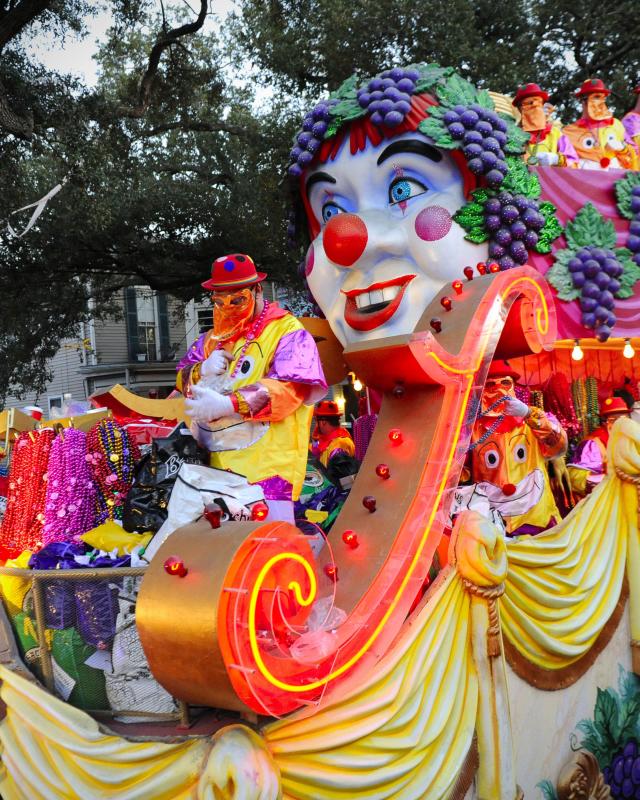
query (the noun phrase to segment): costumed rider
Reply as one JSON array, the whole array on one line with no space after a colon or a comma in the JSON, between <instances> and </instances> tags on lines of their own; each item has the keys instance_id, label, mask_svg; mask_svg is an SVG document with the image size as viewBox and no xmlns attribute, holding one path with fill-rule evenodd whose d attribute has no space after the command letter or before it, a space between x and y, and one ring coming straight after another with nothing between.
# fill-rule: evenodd
<instances>
[{"instance_id":1,"label":"costumed rider","mask_svg":"<svg viewBox=\"0 0 640 800\"><path fill-rule=\"evenodd\" d=\"M622 117L622 123L625 129L627 140L633 144L640 159L640 82L634 87L635 99L635 105Z\"/></svg>"},{"instance_id":2,"label":"costumed rider","mask_svg":"<svg viewBox=\"0 0 640 800\"><path fill-rule=\"evenodd\" d=\"M331 459L342 454L353 457L355 453L355 445L349 431L340 425L341 412L336 402L329 400L324 400L317 404L314 410L315 425L312 436L311 452L321 463L324 467L328 467Z\"/></svg>"},{"instance_id":3,"label":"costumed rider","mask_svg":"<svg viewBox=\"0 0 640 800\"><path fill-rule=\"evenodd\" d=\"M625 400L620 397L613 396L605 399L600 408L601 425L590 433L578 446L571 461L567 466L570 478L572 490L575 494L585 496L603 479L607 471L607 448L610 430L614 422L621 417L630 417L630 409Z\"/></svg>"},{"instance_id":4,"label":"costumed rider","mask_svg":"<svg viewBox=\"0 0 640 800\"><path fill-rule=\"evenodd\" d=\"M267 274L258 271L249 255L232 254L213 261L211 276L202 286L212 292L213 328L198 339L178 365L177 387L186 397L185 410L192 420L192 431L200 443L211 451L211 466L244 475L250 484L261 484L270 512L267 519L293 521L293 501L298 499L306 472L307 448L314 403L327 392L327 388L315 341L291 313L264 298L261 284Z\"/></svg>"},{"instance_id":5,"label":"costumed rider","mask_svg":"<svg viewBox=\"0 0 640 800\"><path fill-rule=\"evenodd\" d=\"M564 127L563 132L571 141L578 155L580 167L588 169L637 169L638 160L636 150L626 139L625 128L620 120L613 117L607 105L607 98L611 93L602 80L593 78L585 81L575 95L582 103L582 117L575 122Z\"/></svg>"},{"instance_id":6,"label":"costumed rider","mask_svg":"<svg viewBox=\"0 0 640 800\"><path fill-rule=\"evenodd\" d=\"M521 114L520 125L524 131L530 133L530 139L524 157L531 165L539 164L545 166L577 167L579 159L575 150L569 139L562 132L561 126L550 121L545 110L545 105L549 98L549 94L533 82L519 87L513 101L513 105L517 107Z\"/></svg>"},{"instance_id":7,"label":"costumed rider","mask_svg":"<svg viewBox=\"0 0 640 800\"><path fill-rule=\"evenodd\" d=\"M466 507L480 509L480 501L487 503L494 519L497 513L502 518L507 535L536 534L556 524L561 518L551 490L546 461L563 455L567 447L567 436L557 419L538 408L529 406L515 397L515 383L520 377L506 361L493 361L481 398L481 413L475 422L470 449L470 472L473 485L460 487L456 491L452 515Z\"/></svg>"}]
</instances>

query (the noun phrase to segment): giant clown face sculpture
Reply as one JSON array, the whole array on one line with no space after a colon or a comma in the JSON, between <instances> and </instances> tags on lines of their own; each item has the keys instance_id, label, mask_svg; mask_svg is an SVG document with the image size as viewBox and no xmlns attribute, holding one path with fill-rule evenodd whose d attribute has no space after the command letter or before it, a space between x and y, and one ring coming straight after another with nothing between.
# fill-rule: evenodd
<instances>
[{"instance_id":1,"label":"giant clown face sculpture","mask_svg":"<svg viewBox=\"0 0 640 800\"><path fill-rule=\"evenodd\" d=\"M464 266L486 258L487 249L464 240L465 231L452 220L452 216L465 202L463 177L459 166L449 154L434 147L429 138L415 130L384 140L376 146L368 142L362 151L352 154L348 139L344 140L335 158L329 162L312 167L305 176L304 189L313 229L319 229L307 256L306 273L310 290L343 345L413 331L425 308L444 283L460 277Z\"/></svg>"}]
</instances>

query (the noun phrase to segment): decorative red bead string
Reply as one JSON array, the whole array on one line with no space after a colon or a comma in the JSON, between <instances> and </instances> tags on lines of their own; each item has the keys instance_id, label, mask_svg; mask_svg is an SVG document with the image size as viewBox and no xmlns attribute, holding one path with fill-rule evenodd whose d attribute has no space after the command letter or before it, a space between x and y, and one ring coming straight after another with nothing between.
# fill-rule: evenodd
<instances>
[{"instance_id":1,"label":"decorative red bead string","mask_svg":"<svg viewBox=\"0 0 640 800\"><path fill-rule=\"evenodd\" d=\"M140 457L138 446L130 438L128 432L112 420L103 420L90 430L88 435L86 460L90 465L94 481L97 487L96 513L98 525L109 519L122 519L124 501L133 481L134 464Z\"/></svg>"}]
</instances>

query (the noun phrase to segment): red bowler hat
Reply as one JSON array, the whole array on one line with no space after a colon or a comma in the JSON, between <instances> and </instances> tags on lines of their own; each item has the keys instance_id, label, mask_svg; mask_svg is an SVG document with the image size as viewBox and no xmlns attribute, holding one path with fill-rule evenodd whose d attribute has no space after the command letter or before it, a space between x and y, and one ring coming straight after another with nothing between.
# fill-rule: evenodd
<instances>
[{"instance_id":1,"label":"red bowler hat","mask_svg":"<svg viewBox=\"0 0 640 800\"><path fill-rule=\"evenodd\" d=\"M600 417L612 414L619 414L621 413L626 414L630 413L628 406L622 398L616 397L609 397L604 400L600 409Z\"/></svg>"},{"instance_id":2,"label":"red bowler hat","mask_svg":"<svg viewBox=\"0 0 640 800\"><path fill-rule=\"evenodd\" d=\"M545 103L549 98L549 94L545 91L536 83L531 83L519 86L512 103L517 107L521 104L523 100L529 97L535 97L540 96Z\"/></svg>"},{"instance_id":3,"label":"red bowler hat","mask_svg":"<svg viewBox=\"0 0 640 800\"><path fill-rule=\"evenodd\" d=\"M341 412L336 402L329 400L322 400L315 406L313 415L317 417L337 417L341 416Z\"/></svg>"},{"instance_id":4,"label":"red bowler hat","mask_svg":"<svg viewBox=\"0 0 640 800\"><path fill-rule=\"evenodd\" d=\"M516 383L521 376L506 360L494 360L491 364L487 378L493 379L503 377L511 377Z\"/></svg>"},{"instance_id":5,"label":"red bowler hat","mask_svg":"<svg viewBox=\"0 0 640 800\"><path fill-rule=\"evenodd\" d=\"M236 253L220 257L213 262L211 270L211 278L200 285L204 288L210 290L240 289L261 282L267 277L265 273L256 271L255 263L250 256Z\"/></svg>"},{"instance_id":6,"label":"red bowler hat","mask_svg":"<svg viewBox=\"0 0 640 800\"><path fill-rule=\"evenodd\" d=\"M579 90L575 94L576 97L585 96L594 93L603 93L607 95L611 94L611 90L607 89L602 80L598 78L593 78L585 80Z\"/></svg>"}]
</instances>

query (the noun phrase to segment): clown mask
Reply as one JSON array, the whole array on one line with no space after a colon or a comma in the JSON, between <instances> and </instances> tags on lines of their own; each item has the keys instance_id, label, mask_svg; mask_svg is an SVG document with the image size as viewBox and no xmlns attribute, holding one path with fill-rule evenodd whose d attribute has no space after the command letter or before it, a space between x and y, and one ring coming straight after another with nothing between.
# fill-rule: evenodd
<instances>
[{"instance_id":1,"label":"clown mask","mask_svg":"<svg viewBox=\"0 0 640 800\"><path fill-rule=\"evenodd\" d=\"M544 130L547 124L547 118L545 111L542 97L538 96L524 98L520 106L520 111L522 116L521 125L524 131L533 132Z\"/></svg>"},{"instance_id":2,"label":"clown mask","mask_svg":"<svg viewBox=\"0 0 640 800\"><path fill-rule=\"evenodd\" d=\"M212 296L213 310L213 331L215 338L221 341L238 338L253 316L255 309L255 296L251 288L245 288L230 292L215 292Z\"/></svg>"},{"instance_id":3,"label":"clown mask","mask_svg":"<svg viewBox=\"0 0 640 800\"><path fill-rule=\"evenodd\" d=\"M508 396L515 397L515 390L513 378L510 376L500 376L502 377L488 378L486 381L482 396L481 409L483 415L492 416L499 416L502 412L499 400Z\"/></svg>"},{"instance_id":4,"label":"clown mask","mask_svg":"<svg viewBox=\"0 0 640 800\"><path fill-rule=\"evenodd\" d=\"M588 95L586 99L583 103L583 118L595 121L609 120L612 115L606 104L606 94L601 92L595 92Z\"/></svg>"}]
</instances>

